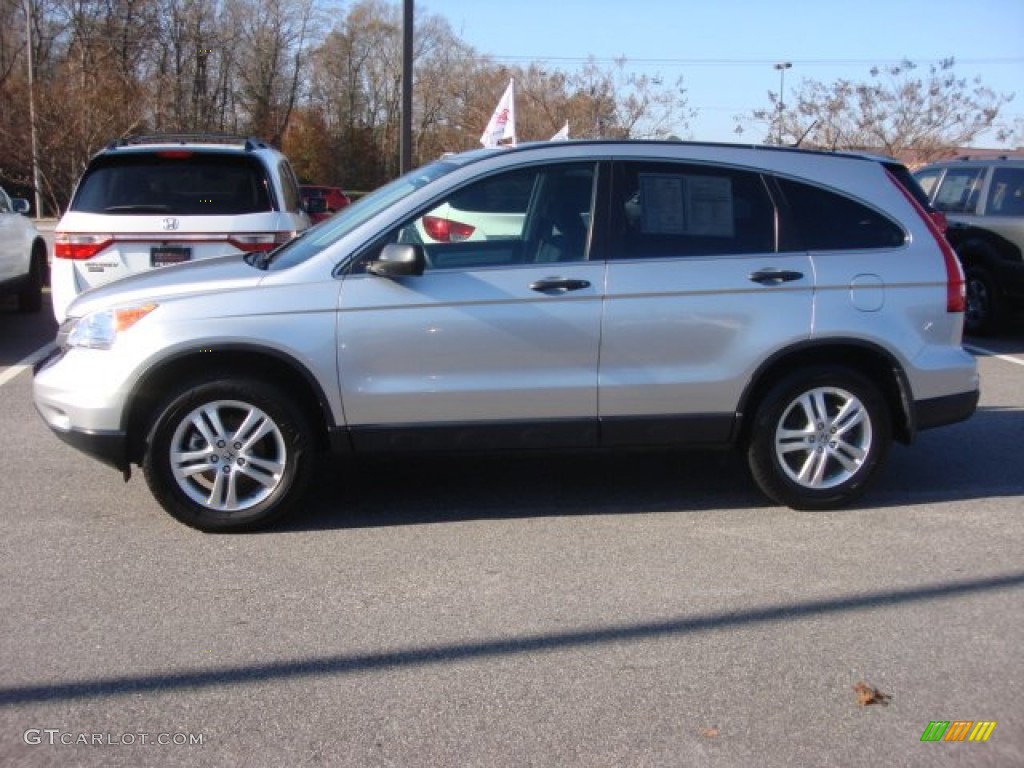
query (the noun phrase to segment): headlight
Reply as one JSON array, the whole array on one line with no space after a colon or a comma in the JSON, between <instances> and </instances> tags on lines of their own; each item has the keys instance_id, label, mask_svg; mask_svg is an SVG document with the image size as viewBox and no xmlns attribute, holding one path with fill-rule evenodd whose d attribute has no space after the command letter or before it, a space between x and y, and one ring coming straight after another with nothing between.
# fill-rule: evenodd
<instances>
[{"instance_id":1,"label":"headlight","mask_svg":"<svg viewBox=\"0 0 1024 768\"><path fill-rule=\"evenodd\" d=\"M70 330L67 339L67 345L74 347L83 347L97 349L110 349L119 333L126 331L156 308L157 304L144 304L146 305L131 306L94 312L79 319Z\"/></svg>"}]
</instances>

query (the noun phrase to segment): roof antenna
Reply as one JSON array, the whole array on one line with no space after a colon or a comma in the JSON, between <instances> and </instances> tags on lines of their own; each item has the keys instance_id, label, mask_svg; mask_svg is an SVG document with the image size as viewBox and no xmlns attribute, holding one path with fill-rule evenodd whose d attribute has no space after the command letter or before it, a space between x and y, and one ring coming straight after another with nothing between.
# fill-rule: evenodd
<instances>
[{"instance_id":1,"label":"roof antenna","mask_svg":"<svg viewBox=\"0 0 1024 768\"><path fill-rule=\"evenodd\" d=\"M793 145L794 148L799 148L806 136L812 131L819 121L815 120L803 133L799 138Z\"/></svg>"}]
</instances>

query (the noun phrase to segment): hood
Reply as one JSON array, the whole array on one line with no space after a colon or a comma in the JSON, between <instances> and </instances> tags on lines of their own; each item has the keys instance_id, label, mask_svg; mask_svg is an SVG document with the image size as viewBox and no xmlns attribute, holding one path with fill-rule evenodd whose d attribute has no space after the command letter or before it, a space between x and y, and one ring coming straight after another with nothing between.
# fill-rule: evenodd
<instances>
[{"instance_id":1,"label":"hood","mask_svg":"<svg viewBox=\"0 0 1024 768\"><path fill-rule=\"evenodd\" d=\"M246 263L244 254L233 254L171 266L167 266L128 276L86 291L78 296L70 305L67 312L67 317L80 317L94 311L111 307L150 301L159 302L163 300L200 294L223 293L241 289L249 289L260 283L267 273Z\"/></svg>"}]
</instances>

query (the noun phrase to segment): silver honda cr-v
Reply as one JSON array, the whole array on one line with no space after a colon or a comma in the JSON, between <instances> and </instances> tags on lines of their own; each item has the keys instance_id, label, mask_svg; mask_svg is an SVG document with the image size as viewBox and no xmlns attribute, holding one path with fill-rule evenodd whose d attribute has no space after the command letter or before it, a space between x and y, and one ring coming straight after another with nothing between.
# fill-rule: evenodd
<instances>
[{"instance_id":1,"label":"silver honda cr-v","mask_svg":"<svg viewBox=\"0 0 1024 768\"><path fill-rule=\"evenodd\" d=\"M425 166L376 191L278 250L165 267L86 292L71 304L54 354L36 367L36 408L59 437L127 474L138 463L156 499L178 520L206 531L252 530L294 510L315 469L315 453L643 446L740 447L758 484L771 499L801 509L835 508L858 498L882 464L892 439L910 443L917 431L966 419L980 396L976 364L961 346L964 312L963 275L955 257L922 205L923 195L902 166L884 159L787 149L664 142L561 142L465 153Z\"/></svg>"}]
</instances>

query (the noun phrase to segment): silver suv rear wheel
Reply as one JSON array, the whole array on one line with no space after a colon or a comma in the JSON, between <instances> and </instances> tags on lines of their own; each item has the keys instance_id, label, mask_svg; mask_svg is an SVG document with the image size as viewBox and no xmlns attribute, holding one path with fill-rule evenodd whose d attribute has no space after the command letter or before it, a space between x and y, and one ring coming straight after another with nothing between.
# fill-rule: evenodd
<instances>
[{"instance_id":1,"label":"silver suv rear wheel","mask_svg":"<svg viewBox=\"0 0 1024 768\"><path fill-rule=\"evenodd\" d=\"M860 373L840 367L826 366L791 375L779 383L769 392L758 411L748 451L748 459L754 479L770 498L797 509L826 509L844 506L861 496L887 452L891 439L890 417L886 403L876 387Z\"/></svg>"}]
</instances>

